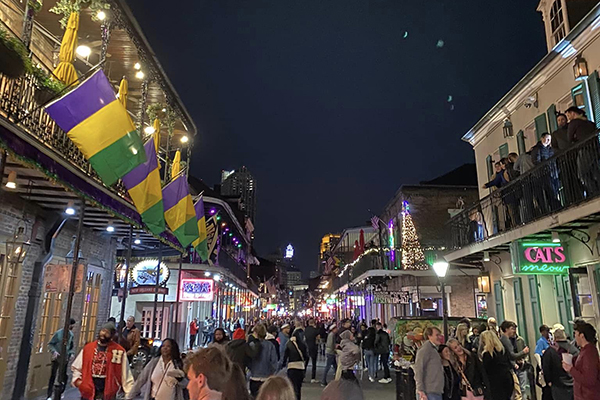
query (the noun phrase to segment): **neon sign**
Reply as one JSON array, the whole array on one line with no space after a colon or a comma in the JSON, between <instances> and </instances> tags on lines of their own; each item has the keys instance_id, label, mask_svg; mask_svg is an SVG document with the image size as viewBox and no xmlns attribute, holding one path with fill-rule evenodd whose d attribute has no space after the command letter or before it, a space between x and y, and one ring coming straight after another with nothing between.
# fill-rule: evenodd
<instances>
[{"instance_id":1,"label":"neon sign","mask_svg":"<svg viewBox=\"0 0 600 400\"><path fill-rule=\"evenodd\" d=\"M213 280L211 279L185 278L181 280L181 286L180 301L213 301L214 296L213 285Z\"/></svg>"},{"instance_id":2,"label":"neon sign","mask_svg":"<svg viewBox=\"0 0 600 400\"><path fill-rule=\"evenodd\" d=\"M513 271L516 274L535 274L558 275L568 274L570 264L567 255L567 251L561 243L549 242L537 242L517 241L512 243L511 248Z\"/></svg>"}]
</instances>

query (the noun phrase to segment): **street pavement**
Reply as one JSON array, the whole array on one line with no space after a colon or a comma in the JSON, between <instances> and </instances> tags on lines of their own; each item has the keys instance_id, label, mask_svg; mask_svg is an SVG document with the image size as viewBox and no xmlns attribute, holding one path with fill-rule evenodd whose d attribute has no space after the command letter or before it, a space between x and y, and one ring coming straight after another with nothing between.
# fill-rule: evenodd
<instances>
[{"instance_id":1,"label":"street pavement","mask_svg":"<svg viewBox=\"0 0 600 400\"><path fill-rule=\"evenodd\" d=\"M365 371L361 381L361 385L364 394L364 398L368 400L396 400L395 389L396 384L394 373L392 370L392 377L393 381L388 384L373 383L369 382ZM310 376L311 366L310 363L302 389L302 400L319 400L322 392L324 388L318 383L310 383ZM79 391L74 388L69 388L63 396L63 400L80 400ZM318 363L317 372L317 380L321 380L324 369L324 360L320 359ZM329 371L329 381L333 380L333 371ZM44 396L35 400L46 400ZM382 371L379 371L379 377L383 376ZM357 376L360 380L360 371Z\"/></svg>"}]
</instances>

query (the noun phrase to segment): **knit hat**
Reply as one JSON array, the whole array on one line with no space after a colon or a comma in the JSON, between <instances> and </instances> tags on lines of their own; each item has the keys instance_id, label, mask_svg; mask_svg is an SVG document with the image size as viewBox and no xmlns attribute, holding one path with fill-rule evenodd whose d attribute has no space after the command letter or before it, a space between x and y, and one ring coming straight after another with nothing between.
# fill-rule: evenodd
<instances>
[{"instance_id":1,"label":"knit hat","mask_svg":"<svg viewBox=\"0 0 600 400\"><path fill-rule=\"evenodd\" d=\"M340 334L340 338L343 340L350 340L350 338L352 334L352 332L348 330L346 330Z\"/></svg>"},{"instance_id":2,"label":"knit hat","mask_svg":"<svg viewBox=\"0 0 600 400\"><path fill-rule=\"evenodd\" d=\"M101 329L105 329L109 330L113 335L116 331L116 329L115 324L111 321L110 321L102 325Z\"/></svg>"},{"instance_id":3,"label":"knit hat","mask_svg":"<svg viewBox=\"0 0 600 400\"><path fill-rule=\"evenodd\" d=\"M234 331L232 336L233 340L241 339L245 339L245 332L243 329L239 328Z\"/></svg>"},{"instance_id":4,"label":"knit hat","mask_svg":"<svg viewBox=\"0 0 600 400\"><path fill-rule=\"evenodd\" d=\"M284 328L289 328L290 326L290 324L286 323L282 325L281 330L286 329Z\"/></svg>"}]
</instances>

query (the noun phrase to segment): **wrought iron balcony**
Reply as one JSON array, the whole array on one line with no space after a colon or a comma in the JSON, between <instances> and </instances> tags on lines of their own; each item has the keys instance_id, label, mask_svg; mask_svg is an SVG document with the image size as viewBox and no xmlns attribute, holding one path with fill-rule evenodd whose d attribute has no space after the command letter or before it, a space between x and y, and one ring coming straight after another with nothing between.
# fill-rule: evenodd
<instances>
[{"instance_id":1,"label":"wrought iron balcony","mask_svg":"<svg viewBox=\"0 0 600 400\"><path fill-rule=\"evenodd\" d=\"M598 133L587 139L543 162L456 215L448 223L448 245L450 249L457 249L492 238L580 204L591 201L600 197L600 145Z\"/></svg>"}]
</instances>

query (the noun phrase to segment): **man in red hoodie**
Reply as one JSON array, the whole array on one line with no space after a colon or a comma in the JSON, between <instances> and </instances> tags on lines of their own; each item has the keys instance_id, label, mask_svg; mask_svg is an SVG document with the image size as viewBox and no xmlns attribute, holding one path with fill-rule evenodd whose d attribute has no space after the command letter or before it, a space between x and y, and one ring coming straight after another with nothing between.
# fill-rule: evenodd
<instances>
[{"instance_id":1,"label":"man in red hoodie","mask_svg":"<svg viewBox=\"0 0 600 400\"><path fill-rule=\"evenodd\" d=\"M112 340L116 330L114 324L109 322L102 327L98 335L98 339L85 345L74 361L71 367L73 373L72 384L78 388L81 394L82 400L115 400L118 393L122 391L126 396L132 387L134 382L124 348Z\"/></svg>"},{"instance_id":2,"label":"man in red hoodie","mask_svg":"<svg viewBox=\"0 0 600 400\"><path fill-rule=\"evenodd\" d=\"M591 400L598 399L600 395L600 359L596 345L597 340L595 328L590 324L580 320L575 322L574 331L575 340L581 350L574 363L568 363L563 360L562 365L565 371L572 375L574 382L574 400Z\"/></svg>"}]
</instances>

